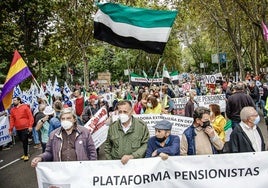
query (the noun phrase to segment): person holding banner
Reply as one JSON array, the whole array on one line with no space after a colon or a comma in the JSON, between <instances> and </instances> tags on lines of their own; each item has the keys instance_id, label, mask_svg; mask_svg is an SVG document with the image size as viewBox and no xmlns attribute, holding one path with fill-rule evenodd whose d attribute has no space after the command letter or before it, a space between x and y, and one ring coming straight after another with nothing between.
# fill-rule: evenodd
<instances>
[{"instance_id":1,"label":"person holding banner","mask_svg":"<svg viewBox=\"0 0 268 188\"><path fill-rule=\"evenodd\" d=\"M149 139L149 131L147 126L145 122L132 116L133 112L132 105L130 101L125 100L117 102L117 105L119 117L119 120L116 121L109 126L108 134L106 139L105 144L104 150L106 159L111 160L121 160L122 164L126 164L130 159L143 158L145 154L147 147L147 143Z\"/></svg>"},{"instance_id":2,"label":"person holding banner","mask_svg":"<svg viewBox=\"0 0 268 188\"><path fill-rule=\"evenodd\" d=\"M71 108L64 108L61 113L60 118L61 122L61 126L55 130L50 134L49 139L47 143L45 152L42 154L34 158L31 163L31 167L37 167L38 162L45 161L78 161L93 160L97 160L97 155L95 146L92 138L90 133L87 128L84 127L77 124L76 116Z\"/></svg>"},{"instance_id":3,"label":"person holding banner","mask_svg":"<svg viewBox=\"0 0 268 188\"><path fill-rule=\"evenodd\" d=\"M29 134L32 130L32 126L34 122L34 119L30 108L29 105L25 104L22 104L22 101L20 97L16 97L14 98L13 99L13 104L15 106L11 109L10 114L10 125L9 132L11 136L12 132L12 131L15 126L17 133L17 134L23 145L23 149L24 155L21 156L21 159L25 161L28 161L29 159L29 154L28 142Z\"/></svg>"},{"instance_id":4,"label":"person holding banner","mask_svg":"<svg viewBox=\"0 0 268 188\"><path fill-rule=\"evenodd\" d=\"M185 130L182 136L180 150L180 154L183 155L201 155L216 154L217 152L218 151L223 149L224 143L217 134L213 127L211 126L210 119L210 111L208 108L204 107L199 107L197 108L196 108L193 115L194 121L192 125Z\"/></svg>"},{"instance_id":5,"label":"person holding banner","mask_svg":"<svg viewBox=\"0 0 268 188\"><path fill-rule=\"evenodd\" d=\"M170 156L176 156L180 155L180 140L179 136L173 135L171 135L172 123L166 120L161 120L163 121L159 121L153 126L155 129L155 136L151 137L148 142L148 146L146 152L145 158L154 157L158 156L165 160Z\"/></svg>"},{"instance_id":6,"label":"person holding banner","mask_svg":"<svg viewBox=\"0 0 268 188\"><path fill-rule=\"evenodd\" d=\"M241 121L239 125L235 127L231 134L229 144L230 150L232 153L249 152L257 152L264 151L265 149L265 144L263 136L260 129L258 125L260 121L260 117L258 113L255 109L254 107L247 106L242 109L240 113Z\"/></svg>"}]
</instances>

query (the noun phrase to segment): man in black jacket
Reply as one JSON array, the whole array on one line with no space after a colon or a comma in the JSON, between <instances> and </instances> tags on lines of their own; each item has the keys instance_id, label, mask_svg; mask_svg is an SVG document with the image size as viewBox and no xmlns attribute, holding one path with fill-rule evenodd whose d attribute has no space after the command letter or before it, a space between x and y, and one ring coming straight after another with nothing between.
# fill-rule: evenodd
<instances>
[{"instance_id":1,"label":"man in black jacket","mask_svg":"<svg viewBox=\"0 0 268 188\"><path fill-rule=\"evenodd\" d=\"M257 126L260 121L260 117L254 107L249 107L249 106L243 108L240 113L241 121L239 125L235 127L231 134L229 144L230 152L234 153L247 152L257 152L264 151L265 149L265 145L263 136L259 127Z\"/></svg>"},{"instance_id":2,"label":"man in black jacket","mask_svg":"<svg viewBox=\"0 0 268 188\"><path fill-rule=\"evenodd\" d=\"M226 106L226 114L229 120L230 119L232 122L232 127L234 130L234 127L238 125L241 120L240 117L240 112L244 106L251 106L255 108L255 104L253 100L249 95L244 92L244 83L242 82L238 82L234 87L234 91L233 93L228 99Z\"/></svg>"},{"instance_id":3,"label":"man in black jacket","mask_svg":"<svg viewBox=\"0 0 268 188\"><path fill-rule=\"evenodd\" d=\"M258 106L258 104L260 100L260 98L259 87L257 86L255 81L251 81L249 84L249 94L252 98L256 106Z\"/></svg>"}]
</instances>

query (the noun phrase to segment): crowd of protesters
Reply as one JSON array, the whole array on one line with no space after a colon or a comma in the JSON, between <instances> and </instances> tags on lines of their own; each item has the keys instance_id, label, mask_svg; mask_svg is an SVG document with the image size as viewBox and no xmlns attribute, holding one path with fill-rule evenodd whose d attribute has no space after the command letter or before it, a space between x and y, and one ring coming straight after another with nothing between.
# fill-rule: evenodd
<instances>
[{"instance_id":1,"label":"crowd of protesters","mask_svg":"<svg viewBox=\"0 0 268 188\"><path fill-rule=\"evenodd\" d=\"M21 159L28 161L30 156L27 149L28 138L31 134L37 149L41 147L43 154L32 159L32 166L36 166L38 162L45 161L96 160L98 152L92 142L91 134L83 127L102 107L107 110L109 118L107 122L109 129L107 138L104 147L105 157L109 160L120 160L125 165L130 159L159 156L166 160L168 156L213 154L233 152L256 152L265 150L264 140L258 125L262 115L266 120L267 112L266 100L268 93L267 83L262 82L255 77L249 76L243 81L235 82L231 79L227 80L220 78L213 84L206 85L202 84L200 79L183 80L191 85L190 89L185 90L181 84L167 84L144 86L133 86L127 83L118 84L111 86L92 86L86 91L83 87L76 86L70 96L52 96L53 102L49 102L44 98L39 99L38 113L31 112L29 106L23 104L23 108L28 108L27 117L17 117L16 110L22 105L19 97L13 98L13 106L10 112L10 134L14 134L14 127L23 144L23 154ZM171 134L172 123L165 121L156 122L155 127L155 136L150 138L148 129L145 122L134 117L133 114L165 114L176 115L175 110L174 98L186 97L190 97L184 108L184 115L193 118L193 124L185 130L181 138ZM224 94L226 98L226 111L221 113L219 104L212 104L207 107L200 106L195 98L200 95L214 95L216 94ZM230 141L226 143L224 127L230 121L233 129L230 137ZM27 118L27 123L18 124L23 118Z\"/></svg>"}]
</instances>

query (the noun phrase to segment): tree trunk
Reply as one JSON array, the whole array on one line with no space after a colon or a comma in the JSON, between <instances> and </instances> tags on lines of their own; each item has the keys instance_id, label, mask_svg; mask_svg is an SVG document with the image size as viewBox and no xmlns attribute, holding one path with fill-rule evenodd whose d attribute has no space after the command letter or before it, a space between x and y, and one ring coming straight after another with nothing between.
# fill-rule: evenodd
<instances>
[{"instance_id":1,"label":"tree trunk","mask_svg":"<svg viewBox=\"0 0 268 188\"><path fill-rule=\"evenodd\" d=\"M88 60L86 56L86 53L85 48L82 48L82 58L84 65L84 88L87 89L89 88L89 78L88 80L89 76L88 65Z\"/></svg>"}]
</instances>

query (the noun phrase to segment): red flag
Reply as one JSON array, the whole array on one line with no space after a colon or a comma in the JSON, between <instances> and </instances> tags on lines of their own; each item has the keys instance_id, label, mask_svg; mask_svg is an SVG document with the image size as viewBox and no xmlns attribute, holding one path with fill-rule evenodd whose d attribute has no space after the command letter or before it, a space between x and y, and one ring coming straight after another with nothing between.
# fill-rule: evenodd
<instances>
[{"instance_id":1,"label":"red flag","mask_svg":"<svg viewBox=\"0 0 268 188\"><path fill-rule=\"evenodd\" d=\"M268 29L264 22L262 20L262 25L264 40L267 41L268 41Z\"/></svg>"}]
</instances>

